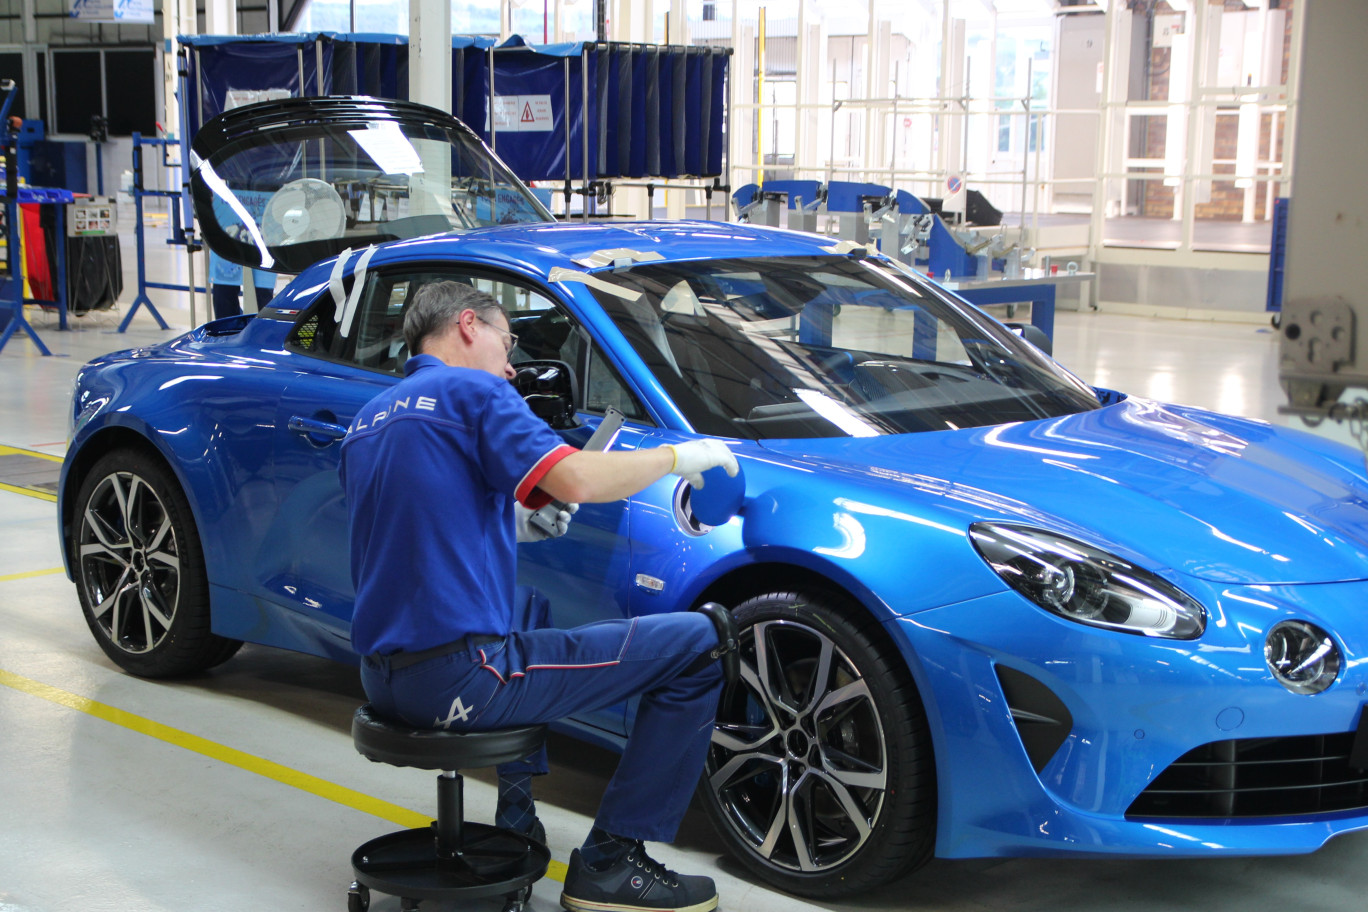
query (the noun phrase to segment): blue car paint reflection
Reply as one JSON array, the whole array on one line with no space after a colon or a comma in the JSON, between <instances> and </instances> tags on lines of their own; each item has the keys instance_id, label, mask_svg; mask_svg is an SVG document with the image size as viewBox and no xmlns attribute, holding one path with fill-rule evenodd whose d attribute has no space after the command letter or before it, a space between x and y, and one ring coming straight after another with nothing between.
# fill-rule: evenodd
<instances>
[{"instance_id":1,"label":"blue car paint reflection","mask_svg":"<svg viewBox=\"0 0 1368 912\"><path fill-rule=\"evenodd\" d=\"M1198 819L1137 817L1131 805L1175 760L1213 742L1352 734L1360 724L1368 643L1368 485L1358 453L1298 432L1203 411L1108 395L1091 407L1050 417L913 433L733 439L747 488L741 513L714 529L682 529L675 479L662 480L625 503L583 506L567 538L524 549L519 579L550 593L557 624L689 608L706 597L820 584L843 595L904 666L924 704L935 773L935 853L942 857L1062 854L1198 855L1309 852L1335 834L1368 827L1368 797L1331 811ZM328 296L329 261L301 273L261 317L213 323L163 345L105 356L83 369L72 408L78 424L63 475L61 513L69 537L79 520L73 503L92 451L144 439L162 455L186 494L202 539L217 635L347 660L351 590L335 442L288 430L295 417L347 426L359 406L397 376L304 353L287 340L301 314ZM821 238L743 226L645 223L615 226L510 226L381 246L369 262L374 272L456 265L534 285L580 322L646 413L627 423L618 447L651 447L697 434L644 337L631 339L587 282L553 280L553 270L584 274L578 261L604 249L648 249L683 271L696 261L831 256ZM1206 629L1191 641L1099 630L1047 612L1011 590L969 542L969 526L983 520L1024 524L1084 541L1165 579L1205 606ZM1308 697L1280 687L1264 661L1265 634L1282 619L1303 619L1327 630L1346 661L1332 687ZM1003 674L1015 671L1039 683L1067 710L1067 731L1046 758L1033 757L1021 734L1026 712L1009 704ZM582 737L613 744L631 719L620 705L562 725ZM777 348L794 359L831 343L828 315L811 320ZM909 275L898 281L988 327L992 320ZM565 438L581 445L600 418L590 409ZM801 409L761 405L751 412L784 420ZM711 300L673 319L715 319ZM917 336L913 356L934 356L935 337ZM800 891L803 883L776 869L774 881ZM730 305L756 291L736 284ZM844 309L885 305L851 298ZM753 320L783 319L756 308Z\"/></svg>"}]
</instances>

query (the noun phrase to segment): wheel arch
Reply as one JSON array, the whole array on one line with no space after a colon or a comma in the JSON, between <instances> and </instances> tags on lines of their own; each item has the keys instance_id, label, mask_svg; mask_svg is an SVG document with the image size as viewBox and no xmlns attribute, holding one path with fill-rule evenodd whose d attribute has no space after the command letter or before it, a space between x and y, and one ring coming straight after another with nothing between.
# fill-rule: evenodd
<instances>
[{"instance_id":1,"label":"wheel arch","mask_svg":"<svg viewBox=\"0 0 1368 912\"><path fill-rule=\"evenodd\" d=\"M802 563L780 560L770 560L734 566L709 581L687 603L690 608L712 601L732 609L749 599L769 592L802 591L825 595L843 603L860 616L853 619L860 630L873 638L880 646L901 656L916 689L923 695L929 692L930 682L912 645L902 633L894 611L855 580L847 580ZM933 730L933 752L936 741ZM923 705L929 702L922 696Z\"/></svg>"},{"instance_id":2,"label":"wheel arch","mask_svg":"<svg viewBox=\"0 0 1368 912\"><path fill-rule=\"evenodd\" d=\"M75 578L71 551L73 526L77 495L94 465L104 456L119 449L135 449L157 459L176 480L191 507L192 519L199 527L198 506L192 489L175 464L155 441L141 430L128 425L111 424L97 430L84 439L76 450L68 455L64 463L59 494L59 523L62 554L68 578Z\"/></svg>"}]
</instances>

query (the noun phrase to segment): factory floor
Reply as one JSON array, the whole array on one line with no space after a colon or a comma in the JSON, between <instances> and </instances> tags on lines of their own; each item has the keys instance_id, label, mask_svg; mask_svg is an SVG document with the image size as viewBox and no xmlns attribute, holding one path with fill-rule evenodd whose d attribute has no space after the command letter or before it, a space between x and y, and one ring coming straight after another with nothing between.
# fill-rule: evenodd
<instances>
[{"instance_id":1,"label":"factory floor","mask_svg":"<svg viewBox=\"0 0 1368 912\"><path fill-rule=\"evenodd\" d=\"M53 357L41 357L28 339L17 335L0 354L0 468L21 462L0 488L0 912L101 912L105 910L343 910L351 852L359 843L430 813L435 792L431 773L367 763L351 747L349 717L363 698L355 670L315 658L250 646L213 672L190 680L150 681L124 675L101 653L83 622L74 587L62 572L50 485L65 447L67 398L73 377L85 361L103 352L167 339L192 322L184 297L164 290L153 297L173 331L162 331L140 310L124 335L115 331L122 313L98 313L75 319L71 332L58 332L50 315L30 314ZM1311 856L1197 861L1007 859L936 861L897 884L844 902L806 903L754 885L721 848L698 810L687 818L678 842L657 852L672 867L717 878L724 910L1076 910L1238 909L1245 912L1312 906L1324 912L1359 910L1368 887L1368 833L1340 838ZM1055 357L1092 384L1277 421L1277 336L1265 325L1174 321L1090 312L1064 313L1057 318ZM555 736L550 743L554 773L536 785L555 863L530 902L533 912L554 911L569 851L582 840L615 759L611 753ZM466 781L469 816L491 819L495 791L487 771ZM159 249L148 254L151 274L183 281L183 255ZM398 911L398 900L375 894L372 909ZM130 246L123 308L135 294Z\"/></svg>"}]
</instances>

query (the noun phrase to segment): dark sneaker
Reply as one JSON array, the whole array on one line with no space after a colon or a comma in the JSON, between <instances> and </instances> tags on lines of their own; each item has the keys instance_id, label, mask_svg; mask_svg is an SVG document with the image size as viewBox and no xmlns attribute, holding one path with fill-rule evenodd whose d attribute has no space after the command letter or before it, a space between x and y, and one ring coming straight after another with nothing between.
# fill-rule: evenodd
<instances>
[{"instance_id":1,"label":"dark sneaker","mask_svg":"<svg viewBox=\"0 0 1368 912\"><path fill-rule=\"evenodd\" d=\"M531 825L526 830L523 834L543 845L547 845L547 837L545 828L541 821L537 817L533 817Z\"/></svg>"},{"instance_id":2,"label":"dark sneaker","mask_svg":"<svg viewBox=\"0 0 1368 912\"><path fill-rule=\"evenodd\" d=\"M710 877L682 875L670 870L647 855L640 841L620 859L602 872L593 870L583 863L578 849L572 851L560 900L562 907L573 912L709 912L718 906L718 895L713 881Z\"/></svg>"}]
</instances>

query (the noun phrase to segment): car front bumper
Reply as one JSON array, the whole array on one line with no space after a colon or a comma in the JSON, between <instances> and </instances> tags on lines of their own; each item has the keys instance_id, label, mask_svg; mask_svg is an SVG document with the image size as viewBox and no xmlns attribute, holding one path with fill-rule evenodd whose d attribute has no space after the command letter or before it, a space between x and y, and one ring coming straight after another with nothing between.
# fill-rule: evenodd
<instances>
[{"instance_id":1,"label":"car front bumper","mask_svg":"<svg viewBox=\"0 0 1368 912\"><path fill-rule=\"evenodd\" d=\"M1288 854L1313 851L1339 833L1368 828L1368 785L1324 811L1298 789L1295 812L1260 816L1245 813L1127 816L1134 801L1159 775L1192 750L1221 741L1264 749L1305 736L1336 735L1335 746L1352 741L1368 691L1368 672L1361 665L1368 648L1368 627L1358 606L1368 605L1368 582L1297 586L1212 586L1188 579L1184 588L1209 607L1207 632L1194 641L1165 640L1091 628L1046 613L1009 591L898 618L889 629L906 651L930 719L935 743L939 801L938 856L946 858L1068 854L1154 856ZM1332 687L1314 696L1292 694L1274 680L1262 657L1264 636L1276 622L1290 618L1309 620L1330 631L1343 653L1343 668ZM1052 696L1022 705L1022 675ZM1213 780L1200 786L1218 792L1239 789L1238 780ZM1319 775L1300 760L1302 780ZM1231 763L1220 774L1237 776L1241 763ZM1057 737L1033 737L1054 724ZM1349 771L1368 782L1368 771Z\"/></svg>"}]
</instances>

